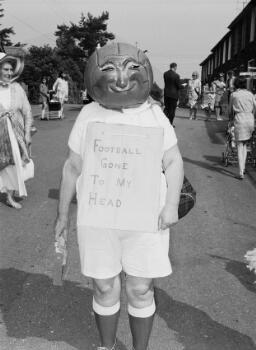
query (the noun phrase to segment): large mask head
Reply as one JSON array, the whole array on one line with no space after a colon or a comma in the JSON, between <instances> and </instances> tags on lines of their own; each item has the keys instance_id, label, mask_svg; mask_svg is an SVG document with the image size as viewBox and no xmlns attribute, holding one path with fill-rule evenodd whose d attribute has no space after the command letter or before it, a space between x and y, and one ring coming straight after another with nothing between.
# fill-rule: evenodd
<instances>
[{"instance_id":1,"label":"large mask head","mask_svg":"<svg viewBox=\"0 0 256 350\"><path fill-rule=\"evenodd\" d=\"M111 43L96 50L90 57L87 63L85 73L85 82L89 95L96 101L106 107L115 109L135 107L145 102L149 95L153 81L153 75L151 65L145 53L136 47L125 43Z\"/></svg>"}]
</instances>

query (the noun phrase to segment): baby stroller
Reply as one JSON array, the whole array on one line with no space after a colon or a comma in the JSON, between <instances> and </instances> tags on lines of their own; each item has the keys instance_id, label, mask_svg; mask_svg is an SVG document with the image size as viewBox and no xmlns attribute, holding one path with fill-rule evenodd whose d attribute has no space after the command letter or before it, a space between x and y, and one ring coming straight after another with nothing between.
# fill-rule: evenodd
<instances>
[{"instance_id":1,"label":"baby stroller","mask_svg":"<svg viewBox=\"0 0 256 350\"><path fill-rule=\"evenodd\" d=\"M222 160L224 164L226 167L230 164L236 163L238 162L237 151L235 140L234 127L233 123L230 121L229 121L226 132L226 139L224 152L222 152Z\"/></svg>"},{"instance_id":2,"label":"baby stroller","mask_svg":"<svg viewBox=\"0 0 256 350\"><path fill-rule=\"evenodd\" d=\"M57 97L55 95L55 91L51 90L49 93L50 96L49 97L48 105L49 111L49 119L62 119L61 108L61 104Z\"/></svg>"},{"instance_id":3,"label":"baby stroller","mask_svg":"<svg viewBox=\"0 0 256 350\"><path fill-rule=\"evenodd\" d=\"M226 132L226 139L224 152L222 152L222 160L224 164L226 167L231 164L234 164L238 162L237 150L236 146L234 130L234 126L232 121L229 121ZM256 131L254 131L252 137L247 143L247 158L246 163L248 164L252 164L255 168L256 164Z\"/></svg>"}]
</instances>

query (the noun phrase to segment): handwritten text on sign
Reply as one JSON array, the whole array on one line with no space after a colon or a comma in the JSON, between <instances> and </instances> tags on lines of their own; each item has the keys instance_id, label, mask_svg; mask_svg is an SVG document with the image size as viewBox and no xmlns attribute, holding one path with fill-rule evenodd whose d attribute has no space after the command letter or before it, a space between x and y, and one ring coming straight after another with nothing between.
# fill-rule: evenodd
<instances>
[{"instance_id":1,"label":"handwritten text on sign","mask_svg":"<svg viewBox=\"0 0 256 350\"><path fill-rule=\"evenodd\" d=\"M161 128L143 127L94 122L88 124L86 138L86 146L83 175L81 179L82 183L83 200L79 201L79 210L83 216L85 225L94 227L149 232L155 232L157 228L157 223L159 211L159 196L163 132Z\"/></svg>"}]
</instances>

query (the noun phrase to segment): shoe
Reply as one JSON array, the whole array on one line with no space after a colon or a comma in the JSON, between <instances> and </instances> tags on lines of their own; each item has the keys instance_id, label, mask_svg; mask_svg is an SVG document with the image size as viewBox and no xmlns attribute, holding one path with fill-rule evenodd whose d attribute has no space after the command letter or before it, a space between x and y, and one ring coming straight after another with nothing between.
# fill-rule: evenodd
<instances>
[{"instance_id":1,"label":"shoe","mask_svg":"<svg viewBox=\"0 0 256 350\"><path fill-rule=\"evenodd\" d=\"M235 178L241 180L245 179L244 178L244 175L240 174L238 175L236 175Z\"/></svg>"},{"instance_id":2,"label":"shoe","mask_svg":"<svg viewBox=\"0 0 256 350\"><path fill-rule=\"evenodd\" d=\"M17 209L21 209L22 207L22 205L14 200L14 199L8 196L6 201L7 205L8 205L13 208Z\"/></svg>"},{"instance_id":3,"label":"shoe","mask_svg":"<svg viewBox=\"0 0 256 350\"><path fill-rule=\"evenodd\" d=\"M223 118L219 117L221 118L217 118L217 121L223 121Z\"/></svg>"}]
</instances>

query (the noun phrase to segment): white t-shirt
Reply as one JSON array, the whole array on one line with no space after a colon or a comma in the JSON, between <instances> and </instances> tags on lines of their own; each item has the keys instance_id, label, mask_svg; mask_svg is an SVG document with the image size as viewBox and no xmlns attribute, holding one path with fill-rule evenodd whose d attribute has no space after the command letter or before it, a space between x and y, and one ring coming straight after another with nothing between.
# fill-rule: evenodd
<instances>
[{"instance_id":1,"label":"white t-shirt","mask_svg":"<svg viewBox=\"0 0 256 350\"><path fill-rule=\"evenodd\" d=\"M140 106L135 108L123 109L122 111L107 109L95 102L92 102L83 108L77 118L69 137L68 145L71 150L80 155L83 161L86 139L86 133L88 122L102 122L106 123L130 125L144 127L152 127L163 128L164 134L162 156L163 157L164 152L177 144L177 139L173 128L169 121L158 105L151 105L150 103L146 102ZM160 201L159 205L160 211L165 202L166 190L167 187L164 174L162 174L161 179ZM78 207L79 205L79 201L83 202L83 196L80 190L82 186L79 181L81 178L80 176L77 182L77 192L79 192L79 196ZM77 226L86 225L83 215L79 215L79 209L78 211Z\"/></svg>"}]
</instances>

